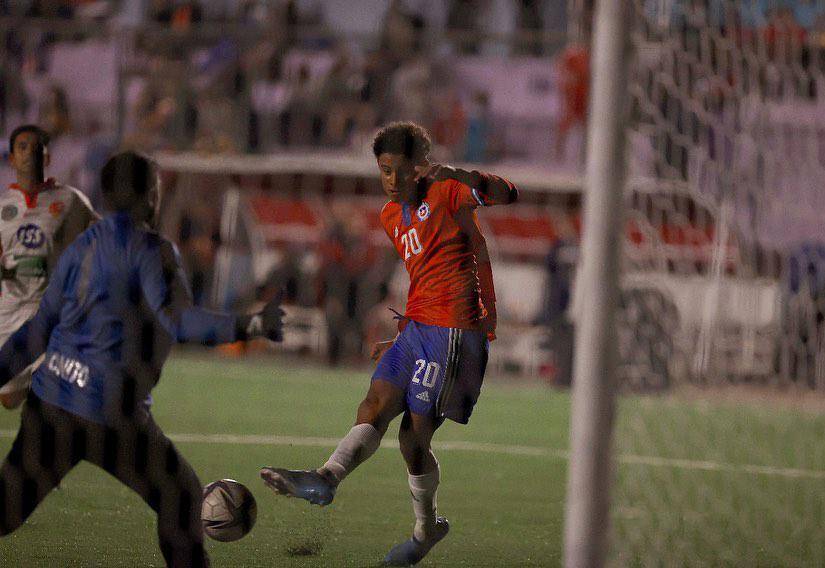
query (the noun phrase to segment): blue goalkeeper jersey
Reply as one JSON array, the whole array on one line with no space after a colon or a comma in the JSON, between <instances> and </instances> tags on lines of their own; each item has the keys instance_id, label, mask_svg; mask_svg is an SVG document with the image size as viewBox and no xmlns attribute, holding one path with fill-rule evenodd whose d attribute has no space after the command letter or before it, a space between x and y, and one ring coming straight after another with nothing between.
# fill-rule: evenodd
<instances>
[{"instance_id":1,"label":"blue goalkeeper jersey","mask_svg":"<svg viewBox=\"0 0 825 568\"><path fill-rule=\"evenodd\" d=\"M182 268L178 252L173 244L144 225L135 223L126 213L114 213L85 231L63 253L52 275L36 315L15 332L0 349L0 386L17 375L44 353L46 357L33 375L32 389L38 397L71 413L99 423L116 425L138 417L134 414L148 412L151 401L150 392L157 382L173 341L212 344L235 341L236 316L193 307L191 290Z\"/></svg>"}]
</instances>

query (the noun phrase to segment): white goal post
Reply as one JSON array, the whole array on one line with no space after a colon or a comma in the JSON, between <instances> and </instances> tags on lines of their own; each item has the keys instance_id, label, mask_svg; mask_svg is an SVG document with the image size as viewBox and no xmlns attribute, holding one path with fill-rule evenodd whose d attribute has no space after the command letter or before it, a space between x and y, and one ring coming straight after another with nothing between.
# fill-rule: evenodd
<instances>
[{"instance_id":1,"label":"white goal post","mask_svg":"<svg viewBox=\"0 0 825 568\"><path fill-rule=\"evenodd\" d=\"M587 140L586 194L583 219L584 228L577 294L587 308L577 315L570 436L571 455L568 471L564 553L564 563L570 568L601 567L605 562L610 495L612 431L615 401L615 375L618 351L615 326L619 292L620 242L623 229L624 152L628 31L629 11L625 2L603 1L597 4L593 49L593 77Z\"/></svg>"}]
</instances>

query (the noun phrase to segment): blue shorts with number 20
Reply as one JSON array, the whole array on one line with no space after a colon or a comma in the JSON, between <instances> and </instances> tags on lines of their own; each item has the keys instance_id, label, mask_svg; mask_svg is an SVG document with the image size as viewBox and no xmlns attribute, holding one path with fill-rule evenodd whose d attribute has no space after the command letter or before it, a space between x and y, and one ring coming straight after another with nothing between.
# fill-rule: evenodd
<instances>
[{"instance_id":1,"label":"blue shorts with number 20","mask_svg":"<svg viewBox=\"0 0 825 568\"><path fill-rule=\"evenodd\" d=\"M487 363L489 343L484 332L426 325L410 320L393 345L381 358L371 380L385 380L404 390L408 409L415 414L432 416L439 420L447 418L463 424L467 423L479 395Z\"/></svg>"}]
</instances>

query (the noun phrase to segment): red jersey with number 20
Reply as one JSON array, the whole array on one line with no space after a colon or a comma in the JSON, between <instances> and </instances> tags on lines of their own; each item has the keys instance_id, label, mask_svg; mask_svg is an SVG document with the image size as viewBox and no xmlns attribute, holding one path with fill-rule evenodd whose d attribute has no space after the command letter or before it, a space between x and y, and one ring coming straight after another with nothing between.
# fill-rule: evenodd
<instances>
[{"instance_id":1,"label":"red jersey with number 20","mask_svg":"<svg viewBox=\"0 0 825 568\"><path fill-rule=\"evenodd\" d=\"M476 258L470 231L477 227L474 210L478 206L493 205L491 199L472 188L455 180L432 182L418 206L389 202L383 208L380 216L382 224L404 263L410 277L410 284L405 314L407 318L423 324L464 329L482 329L487 312L482 302Z\"/></svg>"}]
</instances>

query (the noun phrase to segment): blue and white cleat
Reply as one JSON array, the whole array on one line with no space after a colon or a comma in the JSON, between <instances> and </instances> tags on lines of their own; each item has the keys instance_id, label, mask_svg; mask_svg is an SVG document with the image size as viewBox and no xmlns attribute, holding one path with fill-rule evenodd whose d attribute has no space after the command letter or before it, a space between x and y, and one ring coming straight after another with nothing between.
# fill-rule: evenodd
<instances>
[{"instance_id":1,"label":"blue and white cleat","mask_svg":"<svg viewBox=\"0 0 825 568\"><path fill-rule=\"evenodd\" d=\"M437 517L436 521L435 534L429 538L424 543L419 541L413 537L408 540L393 547L384 559L384 566L413 566L422 560L434 546L448 534L449 530L449 523L447 519L443 517Z\"/></svg>"},{"instance_id":2,"label":"blue and white cleat","mask_svg":"<svg viewBox=\"0 0 825 568\"><path fill-rule=\"evenodd\" d=\"M278 494L304 499L313 504L325 506L332 502L337 488L316 471L312 470L291 470L267 467L260 470L260 475L266 485Z\"/></svg>"}]
</instances>

